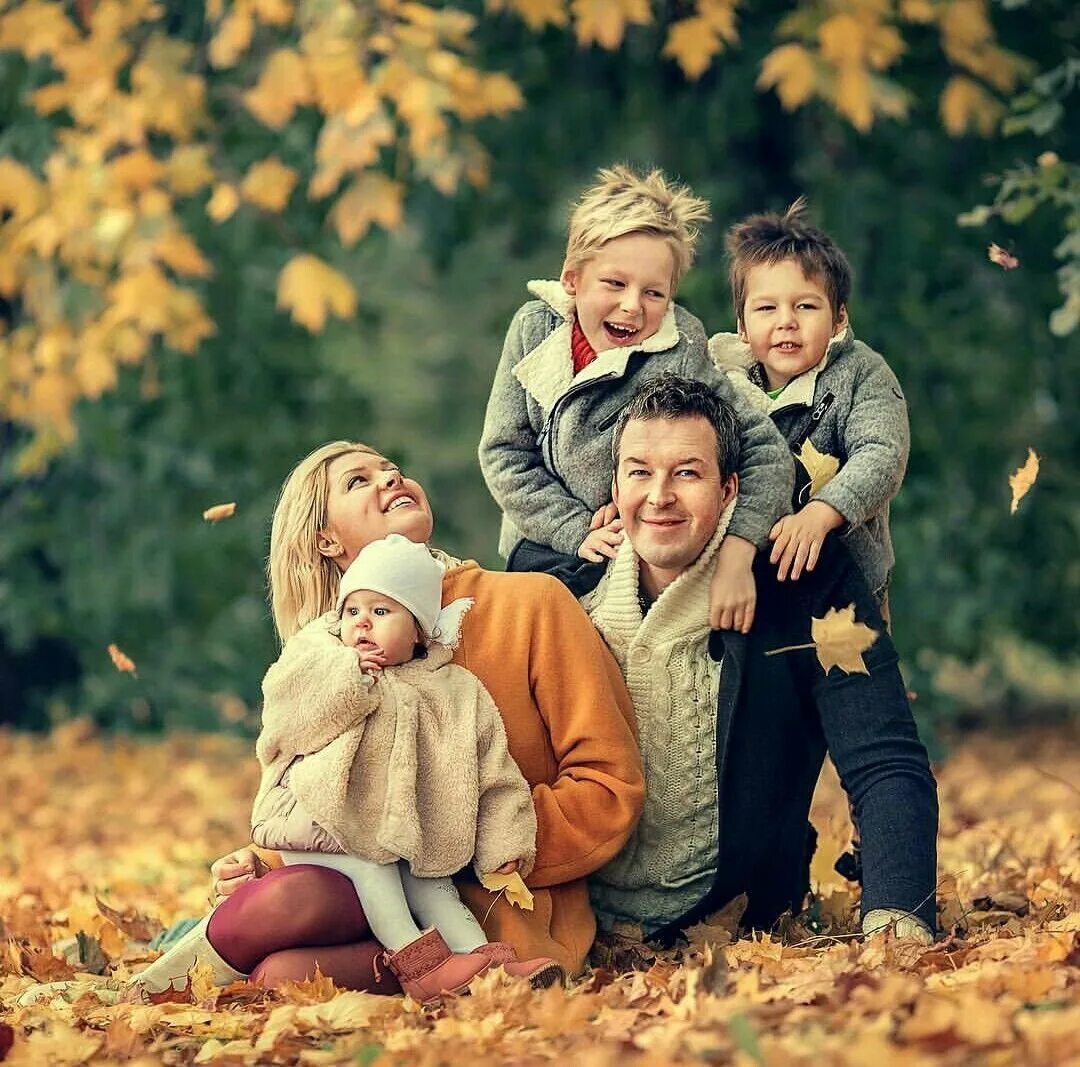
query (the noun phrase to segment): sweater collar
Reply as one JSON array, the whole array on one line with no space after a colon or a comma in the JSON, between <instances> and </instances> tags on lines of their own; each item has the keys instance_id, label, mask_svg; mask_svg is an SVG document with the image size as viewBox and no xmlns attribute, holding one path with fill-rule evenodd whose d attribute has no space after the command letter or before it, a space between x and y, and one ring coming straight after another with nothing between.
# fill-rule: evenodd
<instances>
[{"instance_id":1,"label":"sweater collar","mask_svg":"<svg viewBox=\"0 0 1080 1067\"><path fill-rule=\"evenodd\" d=\"M667 643L686 636L705 636L709 631L709 595L716 554L724 537L736 503L734 498L721 514L715 532L697 560L661 592L644 618L639 600L640 567L638 557L626 537L595 592L585 599L584 603L594 623L621 665L625 665L625 653L632 643L645 640L651 633Z\"/></svg>"},{"instance_id":2,"label":"sweater collar","mask_svg":"<svg viewBox=\"0 0 1080 1067\"><path fill-rule=\"evenodd\" d=\"M830 339L823 357L819 363L792 379L776 399L767 398L766 412L770 415L788 407L813 405L817 379L829 364L837 359L853 345L854 338L850 320L845 328ZM722 370L736 369L745 372L760 389L767 390L768 382L763 366L753 358L749 344L736 333L719 333L710 338L708 343L710 356L717 367Z\"/></svg>"},{"instance_id":3,"label":"sweater collar","mask_svg":"<svg viewBox=\"0 0 1080 1067\"><path fill-rule=\"evenodd\" d=\"M546 413L550 413L558 401L571 388L600 378L624 376L631 355L637 352L650 353L669 350L679 343L679 333L675 320L674 303L670 304L657 332L639 344L602 350L578 375L574 376L571 343L572 324L575 313L575 299L565 291L559 280L535 280L528 283L529 292L542 301L562 320L548 336L518 362L511 373Z\"/></svg>"}]
</instances>

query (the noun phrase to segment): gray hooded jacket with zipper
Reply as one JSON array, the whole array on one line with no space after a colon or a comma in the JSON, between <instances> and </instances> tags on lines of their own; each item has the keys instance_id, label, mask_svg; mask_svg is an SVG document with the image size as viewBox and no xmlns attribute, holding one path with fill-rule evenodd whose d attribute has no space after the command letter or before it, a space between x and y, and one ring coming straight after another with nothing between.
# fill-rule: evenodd
<instances>
[{"instance_id":1,"label":"gray hooded jacket with zipper","mask_svg":"<svg viewBox=\"0 0 1080 1067\"><path fill-rule=\"evenodd\" d=\"M587 535L593 512L611 499L611 442L614 423L644 377L668 371L706 382L735 407L741 426L738 503L728 532L762 547L775 521L790 511L794 472L790 453L768 416L710 362L701 321L672 303L656 333L639 344L600 352L594 361L574 376L571 349L574 302L558 281L532 281L527 288L538 298L519 309L510 325L488 403L479 450L480 466L489 489L504 514L498 549L505 558L523 537L572 556Z\"/></svg>"}]
</instances>

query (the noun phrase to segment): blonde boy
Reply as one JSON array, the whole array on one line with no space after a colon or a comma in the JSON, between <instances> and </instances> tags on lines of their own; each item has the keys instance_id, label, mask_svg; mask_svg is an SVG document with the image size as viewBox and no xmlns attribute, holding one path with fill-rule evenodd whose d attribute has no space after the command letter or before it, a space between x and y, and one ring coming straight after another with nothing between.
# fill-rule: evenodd
<instances>
[{"instance_id":1,"label":"blonde boy","mask_svg":"<svg viewBox=\"0 0 1080 1067\"><path fill-rule=\"evenodd\" d=\"M806 222L802 197L783 214L754 215L732 226L727 237L731 285L739 333L715 335L708 343L715 362L772 417L793 452L804 460L797 466L795 513L782 518L770 533L780 581L813 569L826 536L839 529L885 613L888 578L894 559L889 528L889 503L901 485L910 448L906 404L896 377L880 355L853 337L847 311L852 275L845 256L827 234Z\"/></svg>"},{"instance_id":2,"label":"blonde boy","mask_svg":"<svg viewBox=\"0 0 1080 1067\"><path fill-rule=\"evenodd\" d=\"M618 165L599 172L596 184L584 192L571 213L566 257L559 280L529 282L529 292L536 298L521 307L510 324L488 404L479 452L483 477L504 514L499 546L510 570L555 569L558 554L599 562L613 558L623 534L611 504L611 431L642 376L670 371L706 382L737 407L741 432L738 500L713 582L710 614L714 627L749 630L756 596L750 568L756 547L766 545L770 529L791 505L792 461L770 420L711 364L701 322L672 301L678 285L692 261L700 222L708 218L706 203L656 170L644 175Z\"/></svg>"}]
</instances>

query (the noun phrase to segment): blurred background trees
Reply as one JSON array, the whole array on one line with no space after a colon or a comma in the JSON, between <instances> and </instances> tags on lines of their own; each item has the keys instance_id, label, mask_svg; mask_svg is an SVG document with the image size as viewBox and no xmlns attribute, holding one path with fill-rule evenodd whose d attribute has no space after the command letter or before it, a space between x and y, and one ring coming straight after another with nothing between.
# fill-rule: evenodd
<instances>
[{"instance_id":1,"label":"blurred background trees","mask_svg":"<svg viewBox=\"0 0 1080 1067\"><path fill-rule=\"evenodd\" d=\"M440 546L494 565L497 518L474 461L484 405L505 329L529 279L558 274L567 203L599 166L621 160L674 172L713 203L714 222L679 298L713 330L732 328L721 233L734 218L808 195L814 217L834 234L857 270L851 313L858 335L887 355L905 387L912 415L913 459L892 519L899 557L892 596L897 639L924 718L1018 722L1077 707L1078 421L1076 324L1080 309L1080 202L1075 104L1079 12L1065 0L830 0L802 4L610 0L470 0L453 7L396 0L249 0L178 3L23 0L0 5L0 650L0 720L38 726L77 710L119 727L249 727L257 717L258 681L275 652L262 572L275 493L296 459L338 436L367 439L402 462L432 495ZM1011 518L1007 479L1031 447L1043 458L1037 485ZM214 526L200 518L205 507L235 499L237 515ZM117 673L105 650L114 641L136 661L136 675ZM1020 259L1007 274L985 256L992 240Z\"/></svg>"}]
</instances>

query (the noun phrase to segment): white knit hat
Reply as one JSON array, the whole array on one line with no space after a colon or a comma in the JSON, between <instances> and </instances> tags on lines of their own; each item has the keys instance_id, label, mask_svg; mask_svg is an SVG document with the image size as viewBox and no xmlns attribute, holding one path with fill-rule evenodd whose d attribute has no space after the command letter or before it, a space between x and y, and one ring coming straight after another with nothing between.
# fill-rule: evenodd
<instances>
[{"instance_id":1,"label":"white knit hat","mask_svg":"<svg viewBox=\"0 0 1080 1067\"><path fill-rule=\"evenodd\" d=\"M390 534L385 538L369 543L358 555L341 577L336 610L340 614L347 596L358 590L369 590L391 597L412 613L426 637L453 648L458 644L462 619L474 602L472 598L460 598L442 608L442 583L445 567L424 545L411 541L399 534Z\"/></svg>"}]
</instances>

